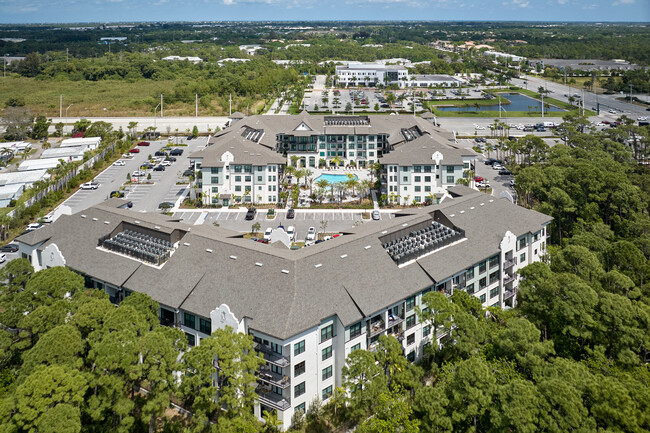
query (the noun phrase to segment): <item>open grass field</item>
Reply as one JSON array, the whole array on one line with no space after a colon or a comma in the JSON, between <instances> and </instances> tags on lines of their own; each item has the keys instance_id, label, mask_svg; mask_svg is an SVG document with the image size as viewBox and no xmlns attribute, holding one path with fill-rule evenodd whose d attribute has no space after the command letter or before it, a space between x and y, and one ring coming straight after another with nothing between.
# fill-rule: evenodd
<instances>
[{"instance_id":1,"label":"open grass field","mask_svg":"<svg viewBox=\"0 0 650 433\"><path fill-rule=\"evenodd\" d=\"M78 117L107 116L112 117L153 115L154 108L159 102L159 95L171 92L183 80L169 80L163 81L141 80L136 81L120 80L86 81L52 80L40 80L12 75L0 80L0 108L4 106L9 97L20 97L25 101L25 105L35 113L51 117L59 117L59 97L63 94L63 113L65 117L65 109L72 104L68 111L68 117ZM190 116L195 114L195 104L178 103L170 104L164 103L165 116ZM207 108L199 106L199 115L218 115L222 113L222 107L212 100L212 105Z\"/></svg>"}]
</instances>

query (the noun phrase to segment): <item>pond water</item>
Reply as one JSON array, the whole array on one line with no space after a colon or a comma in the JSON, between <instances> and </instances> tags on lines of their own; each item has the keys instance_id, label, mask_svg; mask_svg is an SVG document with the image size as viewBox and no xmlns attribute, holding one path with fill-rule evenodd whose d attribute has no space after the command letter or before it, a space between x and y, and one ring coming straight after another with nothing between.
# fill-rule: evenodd
<instances>
[{"instance_id":1,"label":"pond water","mask_svg":"<svg viewBox=\"0 0 650 433\"><path fill-rule=\"evenodd\" d=\"M528 96L516 93L517 94L501 94L502 107L508 112L513 111L541 111L541 101ZM457 106L449 106L445 107L436 107L437 110L442 111L450 111L471 112L476 111L476 108L472 106L465 106L461 107ZM499 111L498 96L494 105L481 105L479 111ZM545 107L544 112L562 112L566 110L550 105L549 107ZM506 104L506 99L510 101L510 104Z\"/></svg>"}]
</instances>

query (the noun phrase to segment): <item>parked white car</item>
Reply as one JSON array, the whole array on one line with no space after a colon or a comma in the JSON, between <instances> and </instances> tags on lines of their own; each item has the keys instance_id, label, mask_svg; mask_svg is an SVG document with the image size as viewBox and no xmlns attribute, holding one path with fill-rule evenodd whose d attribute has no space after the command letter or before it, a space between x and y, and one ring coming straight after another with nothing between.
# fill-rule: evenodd
<instances>
[{"instance_id":1,"label":"parked white car","mask_svg":"<svg viewBox=\"0 0 650 433\"><path fill-rule=\"evenodd\" d=\"M125 166L126 164L126 162L122 160L119 160L117 161L112 165L117 166Z\"/></svg>"},{"instance_id":2,"label":"parked white car","mask_svg":"<svg viewBox=\"0 0 650 433\"><path fill-rule=\"evenodd\" d=\"M289 236L291 240L291 241L295 241L296 232L294 226L289 226L286 231L286 232Z\"/></svg>"},{"instance_id":3,"label":"parked white car","mask_svg":"<svg viewBox=\"0 0 650 433\"><path fill-rule=\"evenodd\" d=\"M4 263L6 260L6 254L0 254L0 263Z\"/></svg>"},{"instance_id":4,"label":"parked white car","mask_svg":"<svg viewBox=\"0 0 650 433\"><path fill-rule=\"evenodd\" d=\"M32 223L28 225L27 224L26 231L33 231L38 229L42 227L42 224L38 223Z\"/></svg>"},{"instance_id":5,"label":"parked white car","mask_svg":"<svg viewBox=\"0 0 650 433\"><path fill-rule=\"evenodd\" d=\"M82 184L80 187L80 189L85 190L94 190L98 189L99 185L100 184L93 181Z\"/></svg>"},{"instance_id":6,"label":"parked white car","mask_svg":"<svg viewBox=\"0 0 650 433\"><path fill-rule=\"evenodd\" d=\"M171 166L172 162L167 160L165 160L161 162L161 165L164 166Z\"/></svg>"},{"instance_id":7,"label":"parked white car","mask_svg":"<svg viewBox=\"0 0 650 433\"><path fill-rule=\"evenodd\" d=\"M314 241L316 237L316 232L314 227L309 227L308 230L306 238L307 241Z\"/></svg>"},{"instance_id":8,"label":"parked white car","mask_svg":"<svg viewBox=\"0 0 650 433\"><path fill-rule=\"evenodd\" d=\"M263 238L265 240L270 240L272 231L273 229L270 227L266 229Z\"/></svg>"}]
</instances>

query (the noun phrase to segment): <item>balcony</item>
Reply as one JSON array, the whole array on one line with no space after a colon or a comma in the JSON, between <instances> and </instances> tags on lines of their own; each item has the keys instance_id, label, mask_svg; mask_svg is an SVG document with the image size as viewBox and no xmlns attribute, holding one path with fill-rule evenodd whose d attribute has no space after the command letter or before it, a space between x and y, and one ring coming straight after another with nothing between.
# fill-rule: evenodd
<instances>
[{"instance_id":1,"label":"balcony","mask_svg":"<svg viewBox=\"0 0 650 433\"><path fill-rule=\"evenodd\" d=\"M380 320L370 324L369 329L369 333L368 337L371 338L374 336L379 334L385 330L385 324L383 320Z\"/></svg>"},{"instance_id":2,"label":"balcony","mask_svg":"<svg viewBox=\"0 0 650 433\"><path fill-rule=\"evenodd\" d=\"M504 276L504 286L513 282L517 279L516 275L512 275L506 274Z\"/></svg>"},{"instance_id":3,"label":"balcony","mask_svg":"<svg viewBox=\"0 0 650 433\"><path fill-rule=\"evenodd\" d=\"M284 376L273 372L263 366L258 373L258 380L275 386L284 389L290 386L290 380L288 376Z\"/></svg>"},{"instance_id":4,"label":"balcony","mask_svg":"<svg viewBox=\"0 0 650 433\"><path fill-rule=\"evenodd\" d=\"M281 411L284 411L290 408L291 406L290 402L282 396L275 393L259 385L256 390L259 397L260 403L274 408Z\"/></svg>"},{"instance_id":5,"label":"balcony","mask_svg":"<svg viewBox=\"0 0 650 433\"><path fill-rule=\"evenodd\" d=\"M505 300L510 298L517 294L518 288L519 287L515 286L513 288L509 290L505 290L504 293L503 299Z\"/></svg>"},{"instance_id":6,"label":"balcony","mask_svg":"<svg viewBox=\"0 0 650 433\"><path fill-rule=\"evenodd\" d=\"M387 326L385 327L389 328L393 328L392 327L401 323L404 321L404 318L398 315L395 315L389 314L388 319Z\"/></svg>"},{"instance_id":7,"label":"balcony","mask_svg":"<svg viewBox=\"0 0 650 433\"><path fill-rule=\"evenodd\" d=\"M274 352L268 347L260 343L256 343L255 350L262 353L266 361L280 367L287 367L291 364L289 358L282 355Z\"/></svg>"},{"instance_id":8,"label":"balcony","mask_svg":"<svg viewBox=\"0 0 650 433\"><path fill-rule=\"evenodd\" d=\"M517 259L515 258L511 258L513 259L506 259L503 264L503 269L507 269L517 264Z\"/></svg>"}]
</instances>

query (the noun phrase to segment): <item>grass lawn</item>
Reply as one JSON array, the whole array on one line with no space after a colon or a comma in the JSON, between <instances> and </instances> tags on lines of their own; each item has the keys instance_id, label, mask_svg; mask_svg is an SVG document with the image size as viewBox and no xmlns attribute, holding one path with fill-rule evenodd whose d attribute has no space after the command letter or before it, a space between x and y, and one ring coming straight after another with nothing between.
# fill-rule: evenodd
<instances>
[{"instance_id":1,"label":"grass lawn","mask_svg":"<svg viewBox=\"0 0 650 433\"><path fill-rule=\"evenodd\" d=\"M160 100L159 94L169 94L178 85L188 80L181 79L157 81L141 79L136 81L120 80L86 81L54 80L40 80L11 74L0 81L0 108L4 107L5 102L11 97L19 97L24 99L26 106L36 114L41 114L50 117L58 117L60 113L60 95L63 95L63 117L67 107L72 104L67 113L69 117L103 117L152 116L154 108ZM189 103L168 103L164 101L164 112L166 116L195 116L195 101ZM199 104L199 115L223 115L228 113L218 103L219 97L215 95L207 109ZM248 106L251 113L264 106L264 101L256 101ZM235 98L233 94L233 111L235 111Z\"/></svg>"}]
</instances>

